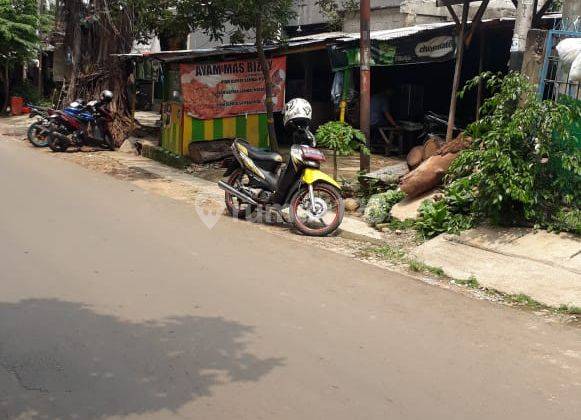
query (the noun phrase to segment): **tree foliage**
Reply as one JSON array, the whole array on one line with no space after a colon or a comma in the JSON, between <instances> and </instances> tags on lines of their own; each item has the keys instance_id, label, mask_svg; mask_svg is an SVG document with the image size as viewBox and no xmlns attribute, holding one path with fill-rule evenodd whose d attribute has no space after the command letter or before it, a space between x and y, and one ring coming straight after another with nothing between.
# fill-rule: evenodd
<instances>
[{"instance_id":1,"label":"tree foliage","mask_svg":"<svg viewBox=\"0 0 581 420\"><path fill-rule=\"evenodd\" d=\"M366 143L365 135L359 130L346 123L337 121L331 121L322 125L317 129L316 136L318 145L327 148L332 149L334 154L334 178L337 178L337 154L345 156L357 151L362 151L366 154L369 154L369 151L365 145Z\"/></svg>"},{"instance_id":2,"label":"tree foliage","mask_svg":"<svg viewBox=\"0 0 581 420\"><path fill-rule=\"evenodd\" d=\"M0 0L0 76L3 81L4 87L4 101L0 109L5 110L8 104L8 100L10 95L10 74L9 69L16 64L23 63L30 59L34 58L39 48L39 39L37 34L37 30L39 25L39 17L37 7L36 0Z\"/></svg>"},{"instance_id":3,"label":"tree foliage","mask_svg":"<svg viewBox=\"0 0 581 420\"><path fill-rule=\"evenodd\" d=\"M37 31L39 24L39 18L37 7L36 0L0 0L0 63L5 65L23 61L33 58L38 50L39 42Z\"/></svg>"},{"instance_id":4,"label":"tree foliage","mask_svg":"<svg viewBox=\"0 0 581 420\"><path fill-rule=\"evenodd\" d=\"M135 17L134 34L137 40L148 40L154 35L160 37L172 37L185 38L190 32L202 31L208 34L213 39L221 39L224 33L226 14L226 5L219 0L212 1L184 0L124 0L133 9Z\"/></svg>"},{"instance_id":5,"label":"tree foliage","mask_svg":"<svg viewBox=\"0 0 581 420\"><path fill-rule=\"evenodd\" d=\"M359 1L355 0L317 0L316 3L322 13L326 18L331 29L340 30L342 29L345 14L349 13L353 13L359 10Z\"/></svg>"},{"instance_id":6,"label":"tree foliage","mask_svg":"<svg viewBox=\"0 0 581 420\"><path fill-rule=\"evenodd\" d=\"M334 150L340 155L348 155L355 151L363 150L367 153L369 153L365 145L365 135L359 130L352 127L349 124L337 121L330 121L320 126L317 130L316 134L317 142L320 146Z\"/></svg>"}]
</instances>

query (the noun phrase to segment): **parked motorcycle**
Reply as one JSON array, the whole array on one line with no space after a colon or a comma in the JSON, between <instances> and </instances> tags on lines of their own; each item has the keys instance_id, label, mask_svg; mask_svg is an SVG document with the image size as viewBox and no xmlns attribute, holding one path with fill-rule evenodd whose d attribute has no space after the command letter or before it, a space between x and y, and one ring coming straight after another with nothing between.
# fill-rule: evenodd
<instances>
[{"instance_id":1,"label":"parked motorcycle","mask_svg":"<svg viewBox=\"0 0 581 420\"><path fill-rule=\"evenodd\" d=\"M27 131L27 137L31 144L32 144L36 147L44 147L48 146L48 139L51 129L51 122L49 117L54 111L53 109L40 107L28 104L30 110L29 118L38 118L35 122L30 125Z\"/></svg>"},{"instance_id":2,"label":"parked motorcycle","mask_svg":"<svg viewBox=\"0 0 581 420\"><path fill-rule=\"evenodd\" d=\"M289 209L290 221L301 233L311 236L325 236L335 231L342 221L344 214L344 202L339 186L335 180L320 170L320 163L325 160L324 154L316 148L316 139L309 129L312 112L309 102L303 99L297 98L286 103L283 121L286 129L293 130L293 137L298 144L292 145L290 153L290 160L285 166L281 154L261 150L240 139L235 139L232 145L233 159L224 175L228 181L218 181L218 186L225 191L225 201L227 209L233 217L246 218L261 208L268 211L276 211L282 214L285 209Z\"/></svg>"},{"instance_id":3,"label":"parked motorcycle","mask_svg":"<svg viewBox=\"0 0 581 420\"><path fill-rule=\"evenodd\" d=\"M111 112L107 108L113 97L112 92L106 90L102 92L99 101L91 101L86 104L83 104L77 101L72 103L62 111L57 111L50 117L53 128L49 136L48 146L55 152L63 152L72 146L80 147L84 145L94 145L107 148L113 150L115 146L113 138L108 124L113 120Z\"/></svg>"}]
</instances>

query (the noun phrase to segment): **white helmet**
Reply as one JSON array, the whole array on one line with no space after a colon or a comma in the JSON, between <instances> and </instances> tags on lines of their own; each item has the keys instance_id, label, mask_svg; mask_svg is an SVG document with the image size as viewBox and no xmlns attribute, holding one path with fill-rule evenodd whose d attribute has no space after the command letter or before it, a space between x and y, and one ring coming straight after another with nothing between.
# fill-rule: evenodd
<instances>
[{"instance_id":1,"label":"white helmet","mask_svg":"<svg viewBox=\"0 0 581 420\"><path fill-rule=\"evenodd\" d=\"M295 98L286 103L284 112L283 121L285 127L289 122L296 120L307 120L307 122L310 122L312 115L312 108L310 104L307 100L300 98Z\"/></svg>"}]
</instances>

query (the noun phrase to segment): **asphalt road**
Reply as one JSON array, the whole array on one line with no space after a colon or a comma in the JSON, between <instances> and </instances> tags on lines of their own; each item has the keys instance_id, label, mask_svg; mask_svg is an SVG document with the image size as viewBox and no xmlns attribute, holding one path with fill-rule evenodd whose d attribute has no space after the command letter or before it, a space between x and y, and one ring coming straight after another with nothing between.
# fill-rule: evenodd
<instances>
[{"instance_id":1,"label":"asphalt road","mask_svg":"<svg viewBox=\"0 0 581 420\"><path fill-rule=\"evenodd\" d=\"M548 322L532 314L455 294L321 249L314 249L225 218L209 231L189 205L149 193L126 183L22 146L0 140L0 418L67 418L326 419L581 419L581 334L578 329Z\"/></svg>"}]
</instances>

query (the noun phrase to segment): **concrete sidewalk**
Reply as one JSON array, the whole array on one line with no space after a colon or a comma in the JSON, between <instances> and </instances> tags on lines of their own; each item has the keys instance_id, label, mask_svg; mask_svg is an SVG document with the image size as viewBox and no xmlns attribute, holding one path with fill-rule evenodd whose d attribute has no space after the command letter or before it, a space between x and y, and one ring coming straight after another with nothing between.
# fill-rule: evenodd
<instances>
[{"instance_id":1,"label":"concrete sidewalk","mask_svg":"<svg viewBox=\"0 0 581 420\"><path fill-rule=\"evenodd\" d=\"M567 234L556 234L543 231L534 232L530 229L481 227L456 235L441 235L419 246L414 253L417 259L432 266L441 267L448 276L464 280L474 275L481 286L512 294L524 294L548 306L557 307L563 305L581 307L581 240L573 235Z\"/></svg>"}]
</instances>

